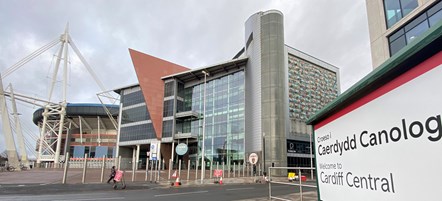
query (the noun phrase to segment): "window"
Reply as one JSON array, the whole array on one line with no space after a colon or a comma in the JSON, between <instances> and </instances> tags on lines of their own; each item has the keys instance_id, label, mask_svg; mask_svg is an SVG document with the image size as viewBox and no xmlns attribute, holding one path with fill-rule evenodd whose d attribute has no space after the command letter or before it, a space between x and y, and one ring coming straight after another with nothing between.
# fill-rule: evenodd
<instances>
[{"instance_id":1,"label":"window","mask_svg":"<svg viewBox=\"0 0 442 201\"><path fill-rule=\"evenodd\" d=\"M163 121L162 137L172 137L172 135L173 121L171 120L167 120L169 121Z\"/></svg>"},{"instance_id":2,"label":"window","mask_svg":"<svg viewBox=\"0 0 442 201\"><path fill-rule=\"evenodd\" d=\"M141 140L150 139L154 139L156 138L155 131L154 131L152 123L145 123L147 124L133 125L135 126L122 127L120 131L120 140L121 142L126 141Z\"/></svg>"},{"instance_id":3,"label":"window","mask_svg":"<svg viewBox=\"0 0 442 201\"><path fill-rule=\"evenodd\" d=\"M130 92L129 94L129 90L127 90L128 92L125 91L121 98L121 101L124 107L125 107L136 104L142 103L146 102L144 100L144 97L141 90L136 91L134 92Z\"/></svg>"},{"instance_id":4,"label":"window","mask_svg":"<svg viewBox=\"0 0 442 201\"><path fill-rule=\"evenodd\" d=\"M164 96L165 97L173 96L174 94L174 82L172 81L170 82L165 83Z\"/></svg>"},{"instance_id":5,"label":"window","mask_svg":"<svg viewBox=\"0 0 442 201\"><path fill-rule=\"evenodd\" d=\"M122 110L122 116L121 118L122 124L126 124L140 121L149 120L150 118L150 116L147 110L147 106L145 105L141 105L143 106L127 109Z\"/></svg>"},{"instance_id":6,"label":"window","mask_svg":"<svg viewBox=\"0 0 442 201\"><path fill-rule=\"evenodd\" d=\"M401 19L408 14L418 6L418 4L416 0L384 0L385 16L386 16L387 28L389 28L399 21Z\"/></svg>"},{"instance_id":7,"label":"window","mask_svg":"<svg viewBox=\"0 0 442 201\"><path fill-rule=\"evenodd\" d=\"M163 113L163 117L166 117L173 116L173 110L174 104L174 100L167 100L165 101L164 102Z\"/></svg>"},{"instance_id":8,"label":"window","mask_svg":"<svg viewBox=\"0 0 442 201\"><path fill-rule=\"evenodd\" d=\"M427 14L429 18L430 27L438 23L442 18L442 1L435 5L427 11Z\"/></svg>"},{"instance_id":9,"label":"window","mask_svg":"<svg viewBox=\"0 0 442 201\"><path fill-rule=\"evenodd\" d=\"M442 18L442 1L439 1L437 4L428 9L428 10L409 22L401 28L388 37L389 43L390 53L390 57L396 53L419 36L421 35L431 27L438 23Z\"/></svg>"}]
</instances>

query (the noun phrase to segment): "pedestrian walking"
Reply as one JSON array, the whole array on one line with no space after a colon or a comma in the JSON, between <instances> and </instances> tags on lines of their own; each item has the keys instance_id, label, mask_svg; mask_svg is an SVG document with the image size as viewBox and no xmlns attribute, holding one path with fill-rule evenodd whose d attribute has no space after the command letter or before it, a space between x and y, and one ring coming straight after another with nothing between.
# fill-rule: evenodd
<instances>
[{"instance_id":1,"label":"pedestrian walking","mask_svg":"<svg viewBox=\"0 0 442 201\"><path fill-rule=\"evenodd\" d=\"M108 183L110 183L111 180L113 180L116 174L115 166L112 166L111 171L111 173L107 182ZM114 181L113 181L114 183L116 182Z\"/></svg>"}]
</instances>

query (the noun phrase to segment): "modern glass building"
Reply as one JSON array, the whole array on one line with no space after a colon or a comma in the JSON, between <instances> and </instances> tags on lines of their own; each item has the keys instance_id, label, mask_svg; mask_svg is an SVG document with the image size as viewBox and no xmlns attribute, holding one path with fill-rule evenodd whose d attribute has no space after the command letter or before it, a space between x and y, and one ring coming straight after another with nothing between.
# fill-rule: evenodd
<instances>
[{"instance_id":1,"label":"modern glass building","mask_svg":"<svg viewBox=\"0 0 442 201\"><path fill-rule=\"evenodd\" d=\"M312 166L311 141L312 128L303 122L339 94L339 69L333 65L286 45L284 41L283 16L281 12L274 10L254 14L246 21L244 47L230 60L213 65L189 69L134 50L130 52L138 78L139 84L114 90L121 95L119 140L117 153L125 160L133 160L139 163L137 167L142 168L145 158L160 160L167 167L171 158L174 164L180 159L190 162L191 167L201 166L202 157L207 165L213 163L230 165L247 163L249 155L255 152L259 157L258 162L261 167L278 166ZM179 153L183 146L189 149L184 153Z\"/></svg>"},{"instance_id":2,"label":"modern glass building","mask_svg":"<svg viewBox=\"0 0 442 201\"><path fill-rule=\"evenodd\" d=\"M189 147L189 154L185 155L184 159L190 159L193 166L197 165L196 161L202 157L203 145L204 142L204 154L205 162L209 163L212 162L222 164L243 164L245 157L245 73L244 69L247 59L241 58L222 64L189 72L182 73L164 77L165 87L163 122L163 134L164 138L173 137L173 143L186 143Z\"/></svg>"},{"instance_id":3,"label":"modern glass building","mask_svg":"<svg viewBox=\"0 0 442 201\"><path fill-rule=\"evenodd\" d=\"M366 0L372 55L373 68L377 67L389 58L396 54L415 39L420 36L430 28L436 25L442 18L442 2L439 0Z\"/></svg>"}]
</instances>

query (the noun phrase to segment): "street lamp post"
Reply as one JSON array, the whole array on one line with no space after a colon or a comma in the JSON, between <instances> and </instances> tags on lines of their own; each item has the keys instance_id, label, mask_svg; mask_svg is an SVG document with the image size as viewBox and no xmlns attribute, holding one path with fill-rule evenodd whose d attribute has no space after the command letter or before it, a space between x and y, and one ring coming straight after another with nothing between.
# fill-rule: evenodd
<instances>
[{"instance_id":1,"label":"street lamp post","mask_svg":"<svg viewBox=\"0 0 442 201\"><path fill-rule=\"evenodd\" d=\"M312 146L312 134L310 131L310 156L311 170L311 179L313 179L313 161Z\"/></svg>"},{"instance_id":2,"label":"street lamp post","mask_svg":"<svg viewBox=\"0 0 442 201\"><path fill-rule=\"evenodd\" d=\"M262 140L262 159L263 169L263 173L266 172L265 161L265 134L263 131Z\"/></svg>"},{"instance_id":3,"label":"street lamp post","mask_svg":"<svg viewBox=\"0 0 442 201\"><path fill-rule=\"evenodd\" d=\"M206 80L208 75L209 77L209 73L203 70L202 72L204 75L204 86L203 103L203 125L202 130L203 128L202 135L202 159L201 178L201 182L202 184L204 179L205 173L205 122L206 100Z\"/></svg>"}]
</instances>

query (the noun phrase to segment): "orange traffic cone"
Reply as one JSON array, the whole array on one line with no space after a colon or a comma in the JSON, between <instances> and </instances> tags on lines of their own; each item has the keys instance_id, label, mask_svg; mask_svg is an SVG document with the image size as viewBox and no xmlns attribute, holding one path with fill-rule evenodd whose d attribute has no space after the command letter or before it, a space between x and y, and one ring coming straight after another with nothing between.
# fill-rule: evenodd
<instances>
[{"instance_id":1,"label":"orange traffic cone","mask_svg":"<svg viewBox=\"0 0 442 201\"><path fill-rule=\"evenodd\" d=\"M182 184L181 183L179 177L177 177L175 182L174 185L174 186L178 186Z\"/></svg>"},{"instance_id":2,"label":"orange traffic cone","mask_svg":"<svg viewBox=\"0 0 442 201\"><path fill-rule=\"evenodd\" d=\"M223 184L223 181L221 176L219 182L220 185Z\"/></svg>"}]
</instances>

